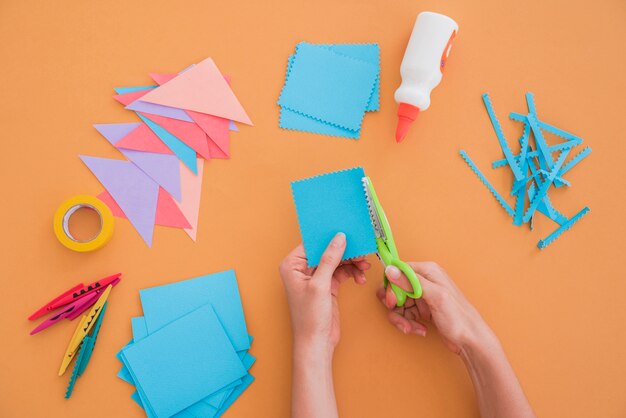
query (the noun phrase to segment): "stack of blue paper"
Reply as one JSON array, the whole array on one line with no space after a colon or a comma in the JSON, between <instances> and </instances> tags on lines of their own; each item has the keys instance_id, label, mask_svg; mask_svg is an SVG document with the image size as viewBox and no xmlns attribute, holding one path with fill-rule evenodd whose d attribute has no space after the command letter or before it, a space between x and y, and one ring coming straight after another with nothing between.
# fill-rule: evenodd
<instances>
[{"instance_id":1,"label":"stack of blue paper","mask_svg":"<svg viewBox=\"0 0 626 418\"><path fill-rule=\"evenodd\" d=\"M285 83L278 102L281 108L279 126L285 129L358 139L360 134L362 121L365 113L379 110L379 96L380 52L377 44L324 44L318 45L302 42L297 45L295 54L289 57Z\"/></svg>"},{"instance_id":2,"label":"stack of blue paper","mask_svg":"<svg viewBox=\"0 0 626 418\"><path fill-rule=\"evenodd\" d=\"M219 417L241 394L255 379L248 371L256 359L248 352L252 339L247 330L234 270L222 272L151 288L141 290L140 295L144 316L132 318L133 339L117 353L117 357L124 364L117 376L135 386L136 390L131 397L141 406L150 418L174 417L178 418Z\"/></svg>"}]
</instances>

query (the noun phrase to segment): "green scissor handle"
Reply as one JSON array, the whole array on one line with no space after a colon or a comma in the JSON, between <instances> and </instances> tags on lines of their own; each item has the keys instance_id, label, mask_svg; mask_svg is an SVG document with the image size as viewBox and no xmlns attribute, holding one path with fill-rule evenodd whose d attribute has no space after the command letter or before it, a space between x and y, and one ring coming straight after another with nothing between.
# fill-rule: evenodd
<instances>
[{"instance_id":1,"label":"green scissor handle","mask_svg":"<svg viewBox=\"0 0 626 418\"><path fill-rule=\"evenodd\" d=\"M391 285L392 290L396 297L397 302L396 306L400 307L404 305L407 297L417 299L422 296L422 288L419 280L414 270L405 262L398 259L392 259L390 264L398 268L408 279L413 289L413 292L408 292L394 284L390 282L386 276L384 278L385 285Z\"/></svg>"},{"instance_id":2,"label":"green scissor handle","mask_svg":"<svg viewBox=\"0 0 626 418\"><path fill-rule=\"evenodd\" d=\"M408 279L412 287L412 292L408 292L394 284L389 282L388 278L384 275L384 282L385 286L390 285L396 297L397 301L396 305L399 307L403 306L408 296L416 300L422 296L422 289L421 284L414 270L405 262L393 255L382 239L377 239L379 254L384 265L392 265L398 268Z\"/></svg>"}]
</instances>

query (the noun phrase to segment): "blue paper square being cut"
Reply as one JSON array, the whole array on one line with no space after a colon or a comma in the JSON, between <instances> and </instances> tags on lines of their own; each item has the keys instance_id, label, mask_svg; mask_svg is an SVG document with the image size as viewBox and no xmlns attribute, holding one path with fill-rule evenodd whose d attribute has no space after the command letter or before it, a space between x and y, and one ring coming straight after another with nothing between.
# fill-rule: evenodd
<instances>
[{"instance_id":1,"label":"blue paper square being cut","mask_svg":"<svg viewBox=\"0 0 626 418\"><path fill-rule=\"evenodd\" d=\"M378 252L374 229L370 218L366 196L362 181L365 174L361 167L335 172L298 181L292 182L291 186L304 247L309 267L314 267L318 265L322 254L331 240L339 232L346 233L347 245L343 260Z\"/></svg>"},{"instance_id":2,"label":"blue paper square being cut","mask_svg":"<svg viewBox=\"0 0 626 418\"><path fill-rule=\"evenodd\" d=\"M279 105L283 107L322 121L353 131L358 131L376 85L378 74L378 67L367 62L337 53L325 46L313 45L305 43L300 43L297 48L294 61L279 100Z\"/></svg>"}]
</instances>

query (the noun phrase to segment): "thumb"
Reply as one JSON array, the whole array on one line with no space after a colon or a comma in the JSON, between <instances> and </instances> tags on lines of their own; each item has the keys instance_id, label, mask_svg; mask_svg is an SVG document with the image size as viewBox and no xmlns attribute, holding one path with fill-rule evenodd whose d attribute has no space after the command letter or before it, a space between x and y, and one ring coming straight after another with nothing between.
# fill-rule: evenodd
<instances>
[{"instance_id":1,"label":"thumb","mask_svg":"<svg viewBox=\"0 0 626 418\"><path fill-rule=\"evenodd\" d=\"M340 232L335 235L335 236L330 242L328 246L320 258L320 262L313 276L314 280L318 278L324 279L332 277L335 270L339 265L341 261L346 248L346 237L344 233Z\"/></svg>"},{"instance_id":2,"label":"thumb","mask_svg":"<svg viewBox=\"0 0 626 418\"><path fill-rule=\"evenodd\" d=\"M385 270L385 274L390 282L396 285L402 289L408 292L412 292L413 290L412 286L407 277L396 267L392 265L388 265ZM419 281L422 287L423 293L423 298L426 299L428 293L433 292L435 285L431 282L424 278L420 275L416 273Z\"/></svg>"}]
</instances>

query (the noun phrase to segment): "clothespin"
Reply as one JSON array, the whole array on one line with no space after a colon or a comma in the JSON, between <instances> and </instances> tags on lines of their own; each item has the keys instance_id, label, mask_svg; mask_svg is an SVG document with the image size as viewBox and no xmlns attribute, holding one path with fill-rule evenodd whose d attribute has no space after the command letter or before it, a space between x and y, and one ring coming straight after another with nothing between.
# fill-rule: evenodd
<instances>
[{"instance_id":1,"label":"clothespin","mask_svg":"<svg viewBox=\"0 0 626 418\"><path fill-rule=\"evenodd\" d=\"M30 332L31 336L61 321L62 319L67 318L72 314L76 313L78 315L94 304L98 297L98 293L96 292L79 299L63 308L62 312L56 314L51 316Z\"/></svg>"},{"instance_id":2,"label":"clothespin","mask_svg":"<svg viewBox=\"0 0 626 418\"><path fill-rule=\"evenodd\" d=\"M70 341L67 349L64 355L59 371L59 376L63 375L77 352L82 342L85 337L93 327L99 316L113 286L109 284L106 289L97 300L88 314L83 316Z\"/></svg>"},{"instance_id":3,"label":"clothespin","mask_svg":"<svg viewBox=\"0 0 626 418\"><path fill-rule=\"evenodd\" d=\"M114 286L121 280L121 273L115 274L96 281L88 285L80 283L64 292L40 308L28 317L29 320L33 320L38 318L63 306L70 304L87 295L96 292L105 288L110 284ZM76 316L70 319L74 319Z\"/></svg>"},{"instance_id":4,"label":"clothespin","mask_svg":"<svg viewBox=\"0 0 626 418\"><path fill-rule=\"evenodd\" d=\"M91 335L86 335L80 345L80 349L65 395L66 400L70 398L76 381L84 372L91 357L104 315L107 306L107 302L105 302L91 332Z\"/></svg>"}]
</instances>

